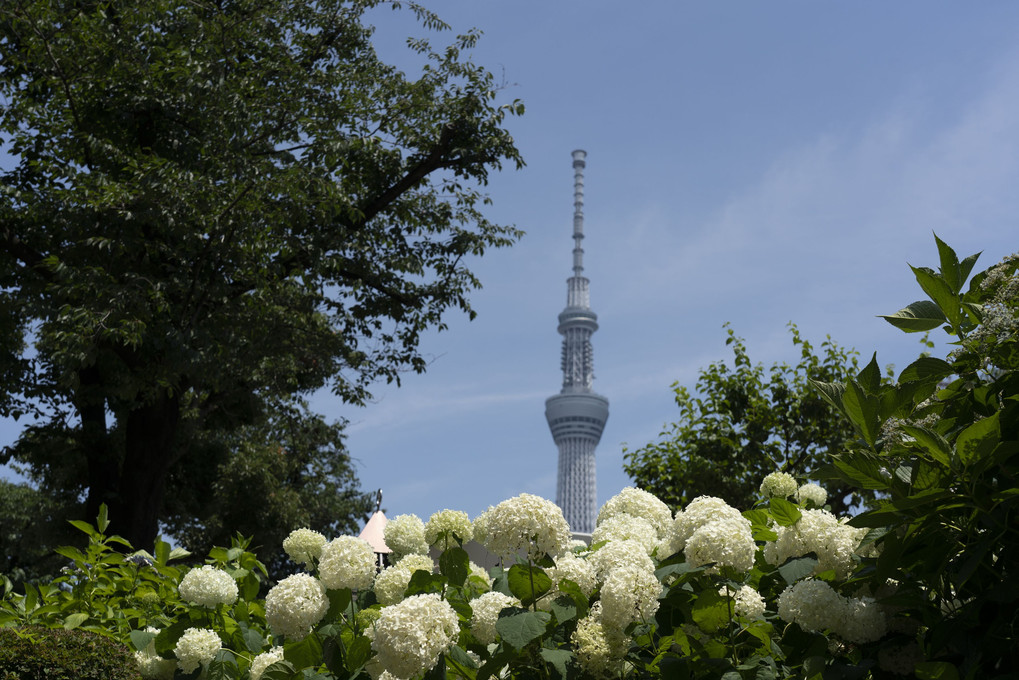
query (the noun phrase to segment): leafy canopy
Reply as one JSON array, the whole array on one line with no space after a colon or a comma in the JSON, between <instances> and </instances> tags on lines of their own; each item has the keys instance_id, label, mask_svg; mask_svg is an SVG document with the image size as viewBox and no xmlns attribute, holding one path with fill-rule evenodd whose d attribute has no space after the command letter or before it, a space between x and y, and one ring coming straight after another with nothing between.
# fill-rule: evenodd
<instances>
[{"instance_id":1,"label":"leafy canopy","mask_svg":"<svg viewBox=\"0 0 1019 680\"><path fill-rule=\"evenodd\" d=\"M855 435L849 421L822 399L811 386L810 380L846 380L854 374L857 365L856 352L840 347L829 338L822 343L819 355L793 324L789 324L793 344L801 351L798 364L777 363L768 368L751 361L743 339L727 326L727 343L733 350L733 366L719 360L700 371L695 393L676 382L672 387L680 413L678 420L663 427L658 440L635 450L624 450L624 469L636 485L656 495L676 510L701 495L718 496L737 508L750 509L757 499L759 482L770 472L781 471L806 479ZM847 483L828 484L830 508L840 514L872 494L852 489Z\"/></svg>"},{"instance_id":2,"label":"leafy canopy","mask_svg":"<svg viewBox=\"0 0 1019 680\"><path fill-rule=\"evenodd\" d=\"M195 443L267 421L274 402L326 386L352 405L365 403L374 380L398 381L401 372L426 368L417 346L424 329L445 327L443 314L451 308L473 315L467 295L479 285L466 259L514 242L520 232L485 219L483 186L503 162L522 163L503 119L523 111L518 102L498 106L495 79L466 56L479 35L470 32L439 48L420 38L408 42L421 70L411 76L377 57L366 13L384 4L373 0L80 1L14 0L0 5L0 144L10 160L0 172L0 415L40 418L3 457L22 460L41 483L65 486L72 479L84 486L90 516L106 501L118 531L137 545L152 543L171 479ZM447 28L435 15L407 3L426 30Z\"/></svg>"}]
</instances>

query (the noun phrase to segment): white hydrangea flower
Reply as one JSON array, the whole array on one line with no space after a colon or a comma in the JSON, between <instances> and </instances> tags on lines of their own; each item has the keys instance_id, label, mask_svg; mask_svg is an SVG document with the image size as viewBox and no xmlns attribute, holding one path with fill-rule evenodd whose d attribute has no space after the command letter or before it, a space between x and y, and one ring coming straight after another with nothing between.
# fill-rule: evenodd
<instances>
[{"instance_id":1,"label":"white hydrangea flower","mask_svg":"<svg viewBox=\"0 0 1019 680\"><path fill-rule=\"evenodd\" d=\"M431 546L446 548L456 544L454 535L463 542L467 542L473 538L473 529L472 524L467 513L455 510L446 509L432 514L425 526L425 541Z\"/></svg>"},{"instance_id":2,"label":"white hydrangea flower","mask_svg":"<svg viewBox=\"0 0 1019 680\"><path fill-rule=\"evenodd\" d=\"M765 600L756 589L748 585L744 585L734 592L727 587L723 587L718 591L721 596L730 597L734 600L733 610L736 616L749 620L755 620L762 619L766 608Z\"/></svg>"},{"instance_id":3,"label":"white hydrangea flower","mask_svg":"<svg viewBox=\"0 0 1019 680\"><path fill-rule=\"evenodd\" d=\"M494 506L489 506L487 510L483 512L474 519L472 523L472 528L474 540L480 544L484 545L487 541L488 533L488 521L490 516L490 512L494 510Z\"/></svg>"},{"instance_id":4,"label":"white hydrangea flower","mask_svg":"<svg viewBox=\"0 0 1019 680\"><path fill-rule=\"evenodd\" d=\"M617 629L607 627L603 624L601 604L599 601L592 607L587 616L579 620L571 639L575 649L577 661L581 668L594 678L609 678L620 677L623 666L623 659L629 647L630 639Z\"/></svg>"},{"instance_id":5,"label":"white hydrangea flower","mask_svg":"<svg viewBox=\"0 0 1019 680\"><path fill-rule=\"evenodd\" d=\"M274 635L284 635L290 640L302 640L324 616L328 610L329 604L326 594L326 588L321 581L307 574L302 573L289 576L281 581L268 592L265 601L265 614L267 622Z\"/></svg>"},{"instance_id":6,"label":"white hydrangea flower","mask_svg":"<svg viewBox=\"0 0 1019 680\"><path fill-rule=\"evenodd\" d=\"M480 579L484 584L484 589L490 590L494 581L487 570L470 560L469 565L469 578L473 579L474 578ZM476 586L480 584L473 583L472 585Z\"/></svg>"},{"instance_id":7,"label":"white hydrangea flower","mask_svg":"<svg viewBox=\"0 0 1019 680\"><path fill-rule=\"evenodd\" d=\"M322 549L319 561L319 577L327 589L339 589L348 588L354 590L371 588L376 572L375 554L370 544L361 538L350 536L341 536L327 543Z\"/></svg>"},{"instance_id":8,"label":"white hydrangea flower","mask_svg":"<svg viewBox=\"0 0 1019 680\"><path fill-rule=\"evenodd\" d=\"M659 597L663 587L652 572L633 565L626 565L612 571L605 580L601 588L600 599L602 607L602 622L608 628L623 631L631 622L646 621L652 618L659 608Z\"/></svg>"},{"instance_id":9,"label":"white hydrangea flower","mask_svg":"<svg viewBox=\"0 0 1019 680\"><path fill-rule=\"evenodd\" d=\"M217 633L208 629L188 628L179 639L174 649L174 653L178 660L177 664L184 673L191 673L201 666L206 666L211 662L222 647L222 642Z\"/></svg>"},{"instance_id":10,"label":"white hydrangea flower","mask_svg":"<svg viewBox=\"0 0 1019 680\"><path fill-rule=\"evenodd\" d=\"M213 608L220 604L231 605L238 599L238 588L234 579L228 573L211 565L204 566L190 570L183 578L178 588L181 598L187 602L196 605Z\"/></svg>"},{"instance_id":11,"label":"white hydrangea flower","mask_svg":"<svg viewBox=\"0 0 1019 680\"><path fill-rule=\"evenodd\" d=\"M824 509L807 509L801 511L801 519L791 527L773 527L777 535L777 540L766 543L764 549L764 557L770 564L779 565L791 558L813 553L817 555L818 563L814 573L818 573L828 570L834 570L839 579L846 579L855 567L854 553L866 530L860 530L850 526Z\"/></svg>"},{"instance_id":12,"label":"white hydrangea flower","mask_svg":"<svg viewBox=\"0 0 1019 680\"><path fill-rule=\"evenodd\" d=\"M818 484L812 483L808 483L799 487L796 493L796 499L798 503L805 506L810 502L814 504L817 508L824 506L828 495L826 490Z\"/></svg>"},{"instance_id":13,"label":"white hydrangea flower","mask_svg":"<svg viewBox=\"0 0 1019 680\"><path fill-rule=\"evenodd\" d=\"M787 587L779 596L777 603L778 614L781 619L791 623L795 622L808 632L819 632L839 626L839 618L845 610L845 600L824 581L808 578Z\"/></svg>"},{"instance_id":14,"label":"white hydrangea flower","mask_svg":"<svg viewBox=\"0 0 1019 680\"><path fill-rule=\"evenodd\" d=\"M300 528L291 532L283 542L283 549L294 562L305 565L309 569L320 556L322 549L327 542L324 535L316 531L306 528Z\"/></svg>"},{"instance_id":15,"label":"white hydrangea flower","mask_svg":"<svg viewBox=\"0 0 1019 680\"><path fill-rule=\"evenodd\" d=\"M488 550L504 559L511 559L518 555L536 558L546 554L554 558L568 551L571 539L570 529L559 506L543 498L526 493L504 501L486 512L484 544Z\"/></svg>"},{"instance_id":16,"label":"white hydrangea flower","mask_svg":"<svg viewBox=\"0 0 1019 680\"><path fill-rule=\"evenodd\" d=\"M652 494L644 490L633 487L626 487L606 502L599 511L596 524L600 525L610 518L620 514L626 514L644 519L651 523L660 539L669 532L673 519L672 512L665 503Z\"/></svg>"},{"instance_id":17,"label":"white hydrangea flower","mask_svg":"<svg viewBox=\"0 0 1019 680\"><path fill-rule=\"evenodd\" d=\"M591 541L593 545L604 541L627 540L633 540L641 544L649 555L654 551L658 544L659 540L658 532L649 520L624 513L619 513L606 518L597 526L592 534Z\"/></svg>"},{"instance_id":18,"label":"white hydrangea flower","mask_svg":"<svg viewBox=\"0 0 1019 680\"><path fill-rule=\"evenodd\" d=\"M374 636L371 643L381 667L399 678L412 678L434 667L441 655L454 645L459 631L457 615L450 605L437 594L420 594L409 597L394 605L382 609L375 627Z\"/></svg>"},{"instance_id":19,"label":"white hydrangea flower","mask_svg":"<svg viewBox=\"0 0 1019 680\"><path fill-rule=\"evenodd\" d=\"M697 529L709 522L726 518L731 518L735 520L745 520L737 509L733 508L720 498L708 496L700 496L692 501L684 510L678 512L672 526L670 545L665 555L659 552L659 558L663 558L685 549L687 540L692 536Z\"/></svg>"},{"instance_id":20,"label":"white hydrangea flower","mask_svg":"<svg viewBox=\"0 0 1019 680\"><path fill-rule=\"evenodd\" d=\"M572 553L566 553L555 558L555 566L547 569L546 572L555 585L554 592L550 594L549 601L556 598L558 590L558 585L562 580L567 579L577 584L584 595L590 598L597 586L597 576L594 568L590 562Z\"/></svg>"},{"instance_id":21,"label":"white hydrangea flower","mask_svg":"<svg viewBox=\"0 0 1019 680\"><path fill-rule=\"evenodd\" d=\"M412 574L416 571L421 570L430 573L434 573L435 569L435 562L429 555L411 554L400 557L395 561L393 566L398 566L407 570Z\"/></svg>"},{"instance_id":22,"label":"white hydrangea flower","mask_svg":"<svg viewBox=\"0 0 1019 680\"><path fill-rule=\"evenodd\" d=\"M262 675L268 667L274 663L279 662L284 660L284 648L276 646L272 648L268 651L257 655L252 661L250 669L250 680L260 680Z\"/></svg>"},{"instance_id":23,"label":"white hydrangea flower","mask_svg":"<svg viewBox=\"0 0 1019 680\"><path fill-rule=\"evenodd\" d=\"M481 643L487 645L495 642L497 636L496 625L500 612L507 607L519 607L521 602L517 599L499 592L488 592L470 601L473 614L471 625L471 631L476 639Z\"/></svg>"},{"instance_id":24,"label":"white hydrangea flower","mask_svg":"<svg viewBox=\"0 0 1019 680\"><path fill-rule=\"evenodd\" d=\"M172 680L177 667L176 661L169 659L164 659L156 653L154 639L149 642L144 650L138 651L134 654L140 676L146 680ZM144 632L159 633L158 629L150 626L146 628Z\"/></svg>"},{"instance_id":25,"label":"white hydrangea flower","mask_svg":"<svg viewBox=\"0 0 1019 680\"><path fill-rule=\"evenodd\" d=\"M684 553L687 563L694 568L710 563L716 563L711 569L712 573L724 566L731 567L739 571L748 571L753 567L756 550L756 545L752 533L752 526L749 521L742 517L725 516L713 521L708 522L698 527L686 542Z\"/></svg>"},{"instance_id":26,"label":"white hydrangea flower","mask_svg":"<svg viewBox=\"0 0 1019 680\"><path fill-rule=\"evenodd\" d=\"M876 641L887 633L887 620L882 606L869 596L862 598L847 598L845 612L838 627L835 631L840 637L849 642L860 644Z\"/></svg>"},{"instance_id":27,"label":"white hydrangea flower","mask_svg":"<svg viewBox=\"0 0 1019 680\"><path fill-rule=\"evenodd\" d=\"M388 521L384 529L384 542L398 556L414 554L428 554L428 545L425 539L424 523L417 515L411 514L399 515Z\"/></svg>"},{"instance_id":28,"label":"white hydrangea flower","mask_svg":"<svg viewBox=\"0 0 1019 680\"><path fill-rule=\"evenodd\" d=\"M588 558L599 582L604 581L613 570L630 565L649 571L654 571L654 563L641 544L631 540L610 542L597 549Z\"/></svg>"},{"instance_id":29,"label":"white hydrangea flower","mask_svg":"<svg viewBox=\"0 0 1019 680\"><path fill-rule=\"evenodd\" d=\"M760 486L760 492L766 498L786 498L795 494L799 486L794 477L788 473L780 472L773 472L765 477Z\"/></svg>"},{"instance_id":30,"label":"white hydrangea flower","mask_svg":"<svg viewBox=\"0 0 1019 680\"><path fill-rule=\"evenodd\" d=\"M797 623L806 630L813 632L829 630L848 642L861 644L878 640L887 633L887 620L881 606L871 597L847 598L835 592L827 583L813 579L805 579L786 589L778 598L778 615L784 620Z\"/></svg>"},{"instance_id":31,"label":"white hydrangea flower","mask_svg":"<svg viewBox=\"0 0 1019 680\"><path fill-rule=\"evenodd\" d=\"M374 592L379 603L384 607L393 605L402 600L412 577L413 571L400 565L387 567L377 575L374 586Z\"/></svg>"}]
</instances>

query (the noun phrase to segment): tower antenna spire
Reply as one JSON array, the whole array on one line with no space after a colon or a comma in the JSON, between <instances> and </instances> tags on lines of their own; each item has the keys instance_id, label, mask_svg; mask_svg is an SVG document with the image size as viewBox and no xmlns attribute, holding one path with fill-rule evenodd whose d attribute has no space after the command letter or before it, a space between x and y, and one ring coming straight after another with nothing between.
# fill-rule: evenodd
<instances>
[{"instance_id":1,"label":"tower antenna spire","mask_svg":"<svg viewBox=\"0 0 1019 680\"><path fill-rule=\"evenodd\" d=\"M595 451L608 417L608 399L593 392L593 355L591 336L598 329L597 316L589 306L589 280L583 276L584 172L586 165L586 151L576 150L572 152L574 173L573 274L567 281L567 306L558 316L558 331L562 336L562 364L563 380L561 392L546 400L546 418L559 452L556 501L574 532L591 533L594 529L597 506Z\"/></svg>"}]
</instances>

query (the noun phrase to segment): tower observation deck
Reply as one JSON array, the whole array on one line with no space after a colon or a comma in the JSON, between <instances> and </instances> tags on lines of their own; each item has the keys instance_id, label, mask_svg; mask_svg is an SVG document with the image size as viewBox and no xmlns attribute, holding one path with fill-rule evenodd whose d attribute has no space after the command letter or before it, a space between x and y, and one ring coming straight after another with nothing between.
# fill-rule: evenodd
<instances>
[{"instance_id":1,"label":"tower observation deck","mask_svg":"<svg viewBox=\"0 0 1019 680\"><path fill-rule=\"evenodd\" d=\"M574 532L591 533L594 529L597 507L595 451L608 417L608 399L593 392L593 355L591 336L598 329L597 316L589 307L589 280L583 276L583 215L585 151L577 150L572 153L574 170L573 275L567 281L567 305L558 317L558 331L562 336L562 364L563 380L561 392L546 400L545 415L558 451L557 502Z\"/></svg>"}]
</instances>

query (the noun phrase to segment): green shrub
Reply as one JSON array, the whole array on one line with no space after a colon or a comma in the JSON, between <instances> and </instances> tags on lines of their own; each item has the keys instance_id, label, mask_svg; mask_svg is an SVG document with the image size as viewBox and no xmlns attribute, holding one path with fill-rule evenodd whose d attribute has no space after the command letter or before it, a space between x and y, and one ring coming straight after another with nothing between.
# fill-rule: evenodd
<instances>
[{"instance_id":1,"label":"green shrub","mask_svg":"<svg viewBox=\"0 0 1019 680\"><path fill-rule=\"evenodd\" d=\"M0 680L25 680L39 678L50 680L139 680L139 676L133 655L125 646L96 633L80 630L47 629L42 627L0 628Z\"/></svg>"}]
</instances>

